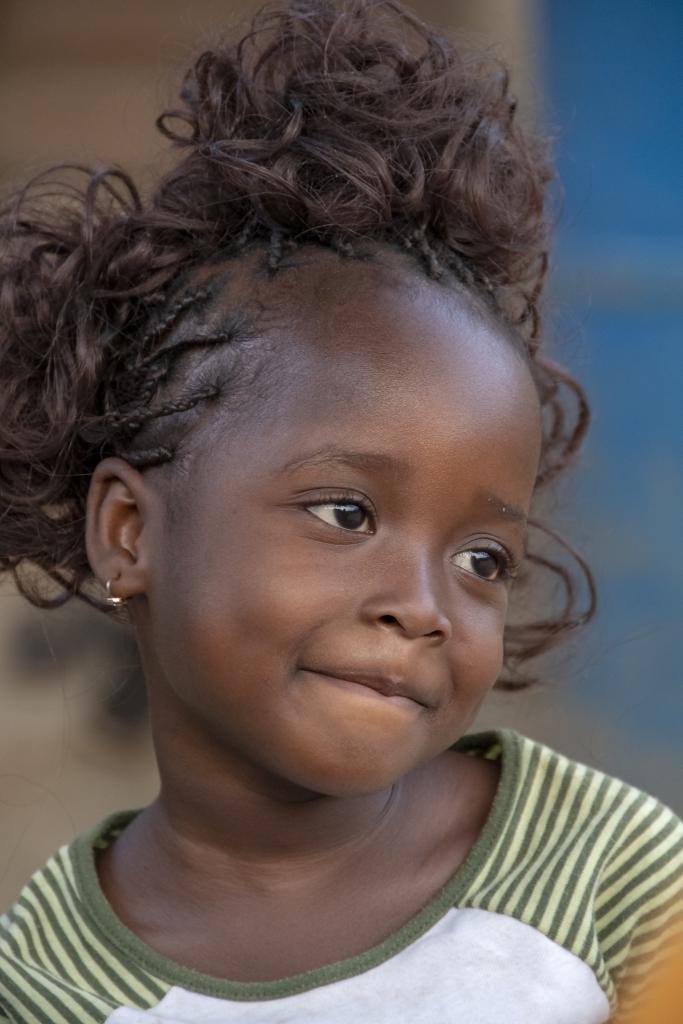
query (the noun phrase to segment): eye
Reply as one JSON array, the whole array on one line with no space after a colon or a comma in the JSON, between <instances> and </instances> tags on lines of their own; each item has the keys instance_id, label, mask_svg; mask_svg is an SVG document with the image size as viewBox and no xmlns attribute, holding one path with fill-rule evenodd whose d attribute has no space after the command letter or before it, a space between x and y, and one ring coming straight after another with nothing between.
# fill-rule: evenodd
<instances>
[{"instance_id":1,"label":"eye","mask_svg":"<svg viewBox=\"0 0 683 1024\"><path fill-rule=\"evenodd\" d=\"M511 554L502 547L475 549L461 552L453 556L454 563L459 564L469 573L473 569L464 563L470 560L470 566L474 566L476 575L480 578L492 582L497 582L515 578L518 567Z\"/></svg>"},{"instance_id":2,"label":"eye","mask_svg":"<svg viewBox=\"0 0 683 1024\"><path fill-rule=\"evenodd\" d=\"M350 533L373 534L375 529L360 529L367 520L374 520L374 510L367 500L353 494L325 494L318 502L306 504L304 508L316 517L329 525ZM510 552L502 546L496 545L490 548L473 549L453 555L452 561L479 578L491 582L502 582L516 578L519 565Z\"/></svg>"},{"instance_id":3,"label":"eye","mask_svg":"<svg viewBox=\"0 0 683 1024\"><path fill-rule=\"evenodd\" d=\"M359 530L366 520L372 518L373 511L369 504L356 496L338 495L327 496L319 502L308 504L303 506L318 518L332 526L351 532L372 534L374 530Z\"/></svg>"}]
</instances>

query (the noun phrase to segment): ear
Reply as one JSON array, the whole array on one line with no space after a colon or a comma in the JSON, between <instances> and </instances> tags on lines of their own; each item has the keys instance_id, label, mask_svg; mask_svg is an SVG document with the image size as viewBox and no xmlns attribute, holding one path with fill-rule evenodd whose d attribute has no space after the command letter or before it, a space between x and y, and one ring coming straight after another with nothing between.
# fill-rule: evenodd
<instances>
[{"instance_id":1,"label":"ear","mask_svg":"<svg viewBox=\"0 0 683 1024\"><path fill-rule=\"evenodd\" d=\"M88 494L86 512L86 548L89 561L95 575L103 582L111 579L113 595L125 599L147 591L151 542L155 524L154 512L158 509L158 503L141 473L119 458L109 457L99 463L92 476Z\"/></svg>"}]
</instances>

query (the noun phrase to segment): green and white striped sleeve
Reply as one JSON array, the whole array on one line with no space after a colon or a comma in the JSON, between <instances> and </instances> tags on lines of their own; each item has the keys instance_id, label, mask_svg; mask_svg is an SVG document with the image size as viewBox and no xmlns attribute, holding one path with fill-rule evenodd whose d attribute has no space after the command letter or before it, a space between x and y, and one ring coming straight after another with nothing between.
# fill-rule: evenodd
<instances>
[{"instance_id":1,"label":"green and white striped sleeve","mask_svg":"<svg viewBox=\"0 0 683 1024\"><path fill-rule=\"evenodd\" d=\"M683 909L683 823L666 807L651 797L647 797L630 819L629 826L605 867L595 902L596 931L606 964L617 991L619 1011L628 1012L636 1005L650 974L681 932Z\"/></svg>"}]
</instances>

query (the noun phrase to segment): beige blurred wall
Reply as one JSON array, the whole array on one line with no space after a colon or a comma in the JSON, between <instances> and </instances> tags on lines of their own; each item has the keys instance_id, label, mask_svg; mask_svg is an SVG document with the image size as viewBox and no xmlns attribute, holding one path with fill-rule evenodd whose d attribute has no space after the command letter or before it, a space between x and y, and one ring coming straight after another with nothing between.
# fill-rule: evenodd
<instances>
[{"instance_id":1,"label":"beige blurred wall","mask_svg":"<svg viewBox=\"0 0 683 1024\"><path fill-rule=\"evenodd\" d=\"M2 0L0 16L0 176L22 180L28 169L40 169L52 161L71 159L101 163L116 162L138 173L160 154L163 145L152 127L161 106L174 97L175 85L191 54L218 28L243 24L246 13L258 5L252 1L228 4L222 0L122 0L118 4L107 0ZM443 26L456 25L465 29L475 38L495 43L518 70L519 87L527 95L531 92L531 0L424 0L413 5L417 12Z\"/></svg>"},{"instance_id":2,"label":"beige blurred wall","mask_svg":"<svg viewBox=\"0 0 683 1024\"><path fill-rule=\"evenodd\" d=\"M221 25L239 22L245 8L211 0L119 0L4 0L0 6L0 181L19 183L51 162L67 159L101 164L117 162L145 180L163 157L163 140L157 139L152 122L163 105L172 100L179 75L200 39ZM10 903L25 879L54 849L114 809L144 805L155 793L156 773L146 728L126 728L109 720L103 710L105 666L84 642L81 658L61 660L56 640L78 610L42 614L31 608L5 583L0 589L0 908ZM625 762L619 731L583 719L569 689L492 698L477 725L511 725L597 767L616 772ZM430 0L414 7L443 26L457 26L477 41L495 43L513 64L515 87L529 107L534 105L536 41L534 0ZM45 636L55 649L54 665L29 680L13 665L17 639L26 623ZM676 766L654 758L641 768L641 784L674 803Z\"/></svg>"}]
</instances>

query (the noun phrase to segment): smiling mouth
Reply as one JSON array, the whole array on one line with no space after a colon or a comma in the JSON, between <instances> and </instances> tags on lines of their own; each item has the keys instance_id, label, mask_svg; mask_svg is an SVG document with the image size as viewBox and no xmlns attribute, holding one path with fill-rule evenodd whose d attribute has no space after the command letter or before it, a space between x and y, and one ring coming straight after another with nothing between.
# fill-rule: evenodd
<instances>
[{"instance_id":1,"label":"smiling mouth","mask_svg":"<svg viewBox=\"0 0 683 1024\"><path fill-rule=\"evenodd\" d=\"M405 695L393 694L384 692L385 686L380 689L381 681L370 680L361 682L356 680L342 678L314 670L306 669L302 670L317 676L332 685L338 688L385 704L410 711L423 710L425 705Z\"/></svg>"}]
</instances>

